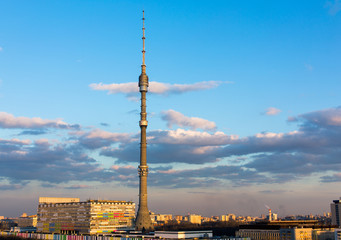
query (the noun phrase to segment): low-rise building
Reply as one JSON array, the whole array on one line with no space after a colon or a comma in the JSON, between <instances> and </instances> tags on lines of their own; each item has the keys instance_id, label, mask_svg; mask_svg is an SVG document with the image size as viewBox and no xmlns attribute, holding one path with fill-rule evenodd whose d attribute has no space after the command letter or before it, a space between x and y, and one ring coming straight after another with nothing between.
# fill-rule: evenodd
<instances>
[{"instance_id":1,"label":"low-rise building","mask_svg":"<svg viewBox=\"0 0 341 240\"><path fill-rule=\"evenodd\" d=\"M312 228L300 228L294 227L296 228L284 228L280 229L280 239L283 240L312 240Z\"/></svg>"},{"instance_id":2,"label":"low-rise building","mask_svg":"<svg viewBox=\"0 0 341 240\"><path fill-rule=\"evenodd\" d=\"M280 240L280 230L278 229L239 229L236 233L236 237L243 238L249 238L253 240Z\"/></svg>"},{"instance_id":3,"label":"low-rise building","mask_svg":"<svg viewBox=\"0 0 341 240\"><path fill-rule=\"evenodd\" d=\"M203 230L201 231L155 231L155 237L163 238L168 239L178 239L197 238L212 238L213 236L213 231L209 230Z\"/></svg>"},{"instance_id":4,"label":"low-rise building","mask_svg":"<svg viewBox=\"0 0 341 240\"><path fill-rule=\"evenodd\" d=\"M297 220L293 221L264 221L256 222L256 224L246 225L240 225L239 231L236 231L236 237L248 237L252 240L334 240L334 228L326 228L318 224L317 220Z\"/></svg>"},{"instance_id":5,"label":"low-rise building","mask_svg":"<svg viewBox=\"0 0 341 240\"><path fill-rule=\"evenodd\" d=\"M326 229L312 229L312 239L315 240L334 240L334 236L335 230L334 228L330 228Z\"/></svg>"},{"instance_id":6,"label":"low-rise building","mask_svg":"<svg viewBox=\"0 0 341 240\"><path fill-rule=\"evenodd\" d=\"M16 227L17 225L16 219L1 219L0 222L0 229L3 230L9 230L13 227Z\"/></svg>"},{"instance_id":7,"label":"low-rise building","mask_svg":"<svg viewBox=\"0 0 341 240\"><path fill-rule=\"evenodd\" d=\"M171 219L172 221L172 214L154 214L152 218L152 222L158 225L162 225L168 223Z\"/></svg>"},{"instance_id":8,"label":"low-rise building","mask_svg":"<svg viewBox=\"0 0 341 240\"><path fill-rule=\"evenodd\" d=\"M37 215L31 215L33 216L28 216L22 217L24 216L19 217L17 221L18 221L18 227L22 228L29 227L36 227L37 225Z\"/></svg>"}]
</instances>

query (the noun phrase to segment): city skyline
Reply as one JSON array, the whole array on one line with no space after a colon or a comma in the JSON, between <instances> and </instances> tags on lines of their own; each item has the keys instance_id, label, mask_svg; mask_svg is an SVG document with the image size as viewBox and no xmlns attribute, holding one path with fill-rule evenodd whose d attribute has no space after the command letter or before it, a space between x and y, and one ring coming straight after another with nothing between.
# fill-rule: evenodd
<instances>
[{"instance_id":1,"label":"city skyline","mask_svg":"<svg viewBox=\"0 0 341 240\"><path fill-rule=\"evenodd\" d=\"M35 213L38 196L112 199L138 202L139 126L139 92L136 80L141 62L141 11L145 9L148 39L146 61L149 78L148 108L149 126L147 131L149 176L148 180L149 210L160 213L184 214L190 212L206 216L230 213L255 216L267 212L266 205L281 216L293 214L319 214L329 211L331 201L341 196L337 190L341 180L341 95L341 56L341 1L249 1L239 2L217 1L174 1L170 2L136 1L70 1L0 1L0 215L15 217L24 212Z\"/></svg>"}]
</instances>

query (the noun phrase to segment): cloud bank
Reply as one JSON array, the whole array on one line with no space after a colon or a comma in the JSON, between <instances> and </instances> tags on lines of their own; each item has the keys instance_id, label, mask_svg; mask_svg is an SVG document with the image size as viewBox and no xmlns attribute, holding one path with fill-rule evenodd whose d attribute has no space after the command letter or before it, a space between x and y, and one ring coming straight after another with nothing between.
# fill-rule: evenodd
<instances>
[{"instance_id":1,"label":"cloud bank","mask_svg":"<svg viewBox=\"0 0 341 240\"><path fill-rule=\"evenodd\" d=\"M180 127L188 127L192 129L193 130L200 129L213 131L216 130L216 125L214 122L206 120L201 118L193 117L188 117L179 112L173 111L175 110L169 109L171 110L164 111L162 112L161 117L163 120L167 122L167 126L171 129L173 125L177 125Z\"/></svg>"},{"instance_id":2,"label":"cloud bank","mask_svg":"<svg viewBox=\"0 0 341 240\"><path fill-rule=\"evenodd\" d=\"M27 128L31 129L40 128L47 128L68 129L78 129L80 126L76 124L75 125L71 125L67 123L66 123L59 119L55 120L52 120L42 119L38 117L31 118L25 117L15 117L14 115L4 112L0 112L0 127L3 128Z\"/></svg>"},{"instance_id":3,"label":"cloud bank","mask_svg":"<svg viewBox=\"0 0 341 240\"><path fill-rule=\"evenodd\" d=\"M150 81L149 84L149 92L153 94L162 95L179 94L187 92L203 90L214 88L220 85L223 82L217 81L209 81L199 82L192 84L173 84ZM119 94L117 93L125 94L128 98L138 93L139 91L138 87L138 83L134 82L127 83L114 83L110 84L96 83L90 84L89 87L94 90L106 91L110 94Z\"/></svg>"},{"instance_id":4,"label":"cloud bank","mask_svg":"<svg viewBox=\"0 0 341 240\"><path fill-rule=\"evenodd\" d=\"M341 121L341 107L324 109L291 117L288 121L298 124L298 129L292 132L280 133L264 132L242 138L217 131L213 132L180 129L170 130L154 130L148 132L148 161L150 165L150 184L155 187L182 188L221 186L243 186L257 184L264 184L281 183L293 181L314 175L320 177L320 182L326 183L333 182L341 182ZM39 181L43 184L57 184L78 181L80 184L66 186L70 189L79 189L91 187L91 182L115 182L136 188L138 181L136 168L139 160L139 134L115 133L96 129L78 131L63 131L66 141L58 141L42 138L35 140L14 138L8 139L0 139L0 189L9 190L13 185L13 190L17 189L19 184L26 184L31 181ZM13 126L32 127L37 130L44 129L48 126L52 128L58 126L55 121L45 120L33 121L29 118L22 118L26 121L14 121L15 124L3 123L2 127L13 128ZM104 167L97 157L104 156L111 158L114 164L110 167ZM175 166L187 166L184 170Z\"/></svg>"}]
</instances>

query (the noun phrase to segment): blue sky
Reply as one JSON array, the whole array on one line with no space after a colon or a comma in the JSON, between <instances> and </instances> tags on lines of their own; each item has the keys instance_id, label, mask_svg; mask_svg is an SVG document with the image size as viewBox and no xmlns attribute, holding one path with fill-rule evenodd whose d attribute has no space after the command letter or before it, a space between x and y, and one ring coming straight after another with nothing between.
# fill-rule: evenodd
<instances>
[{"instance_id":1,"label":"blue sky","mask_svg":"<svg viewBox=\"0 0 341 240\"><path fill-rule=\"evenodd\" d=\"M139 158L139 108L137 82L140 73L142 41L142 8L146 14L146 62L150 85L147 101L148 120L149 209L159 213L185 214L189 212L208 216L229 213L245 215L259 215L266 212L265 204L281 215L319 213L329 210L329 203L341 195L338 190L341 179L341 94L341 2L336 0L290 1L29 1L0 1L0 215L17 216L23 212L35 213L39 196L50 196L130 200L137 201L138 187L137 169Z\"/></svg>"}]
</instances>

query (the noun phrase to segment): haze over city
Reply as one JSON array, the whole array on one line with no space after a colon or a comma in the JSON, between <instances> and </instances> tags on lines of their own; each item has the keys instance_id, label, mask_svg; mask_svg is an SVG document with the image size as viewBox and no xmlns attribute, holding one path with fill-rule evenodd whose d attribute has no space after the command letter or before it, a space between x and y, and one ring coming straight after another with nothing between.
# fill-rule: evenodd
<instances>
[{"instance_id":1,"label":"haze over city","mask_svg":"<svg viewBox=\"0 0 341 240\"><path fill-rule=\"evenodd\" d=\"M281 216L292 214L319 214L330 211L329 203L340 196L341 166L341 78L341 2L337 0L295 1L86 1L13 1L0 1L0 216L17 217L23 212L35 215L39 196L124 200L138 203L139 125L140 98L137 83L142 59L141 20L143 8L146 15L146 62L149 79L149 91L147 95L148 127L147 131L148 149L147 155L150 172L148 179L148 209L154 212L178 214L195 213L208 216L230 213L241 215L255 215L266 214L268 206Z\"/></svg>"}]
</instances>

